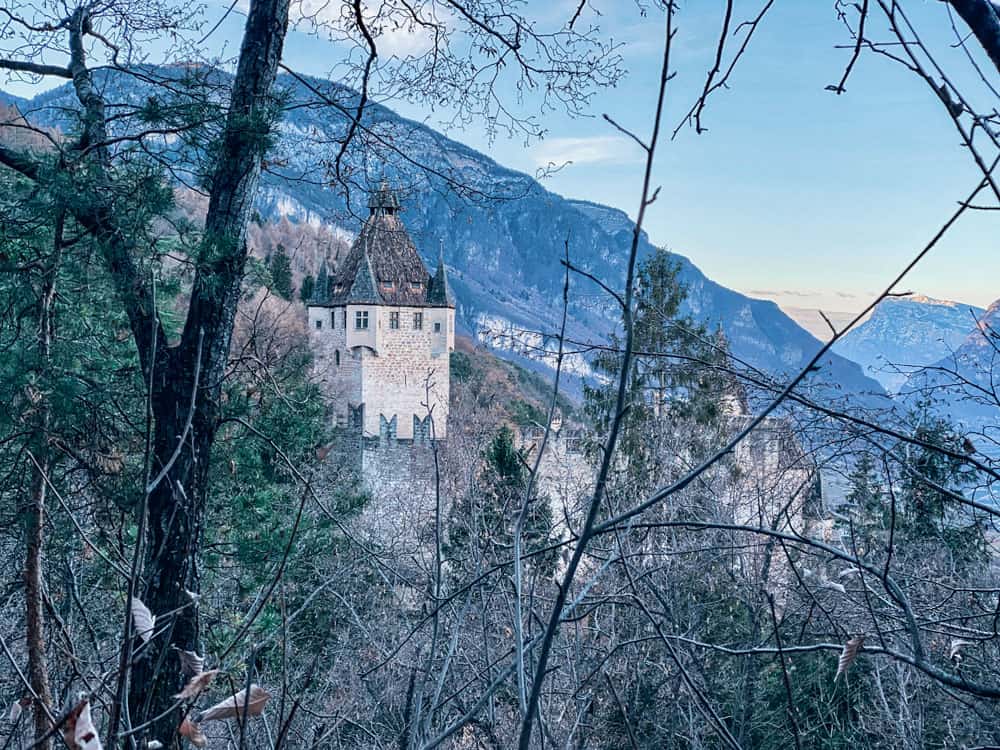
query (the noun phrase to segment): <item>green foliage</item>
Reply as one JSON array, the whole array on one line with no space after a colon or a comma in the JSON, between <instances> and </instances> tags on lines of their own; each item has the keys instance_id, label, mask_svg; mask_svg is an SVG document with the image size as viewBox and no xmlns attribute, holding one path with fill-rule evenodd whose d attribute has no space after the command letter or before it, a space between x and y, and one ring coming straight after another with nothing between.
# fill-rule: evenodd
<instances>
[{"instance_id":1,"label":"green foliage","mask_svg":"<svg viewBox=\"0 0 1000 750\"><path fill-rule=\"evenodd\" d=\"M286 300L291 300L294 294L291 265L290 259L283 245L279 243L270 257L269 264L272 282L271 287L273 291Z\"/></svg>"},{"instance_id":2,"label":"green foliage","mask_svg":"<svg viewBox=\"0 0 1000 750\"><path fill-rule=\"evenodd\" d=\"M861 659L854 663L847 679L834 680L837 658L829 653L819 652L785 657L792 688L792 700L801 746L821 750L845 750L876 745L877 737L861 718L859 710L876 697L871 693L872 671L867 660ZM789 713L789 700L781 667L773 657L760 665L760 688L754 714L753 747L763 750L785 750L794 743Z\"/></svg>"},{"instance_id":3,"label":"green foliage","mask_svg":"<svg viewBox=\"0 0 1000 750\"><path fill-rule=\"evenodd\" d=\"M454 351L450 353L450 372L452 380L459 383L465 383L470 381L474 373L474 371L470 356L466 352Z\"/></svg>"},{"instance_id":4,"label":"green foliage","mask_svg":"<svg viewBox=\"0 0 1000 750\"><path fill-rule=\"evenodd\" d=\"M315 278L311 275L307 275L303 278L299 293L300 300L305 303L308 303L312 298L315 286Z\"/></svg>"},{"instance_id":5,"label":"green foliage","mask_svg":"<svg viewBox=\"0 0 1000 750\"><path fill-rule=\"evenodd\" d=\"M649 475L656 441L652 439L664 426L682 419L709 425L718 419L722 380L712 368L726 363L725 347L712 341L705 329L679 311L688 291L678 279L680 267L666 250L659 249L638 266L632 349L635 353L627 379L627 415L619 442L619 451L628 458L631 474L638 476ZM611 351L602 352L593 361L594 370L602 376L603 384L584 387L584 411L601 435L605 434L614 418L624 342L620 336L611 339Z\"/></svg>"},{"instance_id":6,"label":"green foliage","mask_svg":"<svg viewBox=\"0 0 1000 750\"><path fill-rule=\"evenodd\" d=\"M537 406L522 399L516 399L509 404L509 412L512 419L518 426L544 425L547 418L547 413Z\"/></svg>"},{"instance_id":7,"label":"green foliage","mask_svg":"<svg viewBox=\"0 0 1000 750\"><path fill-rule=\"evenodd\" d=\"M457 567L474 569L477 565L491 565L511 558L516 523L528 486L529 473L522 453L516 448L511 430L505 425L496 432L484 454L479 484L453 506L449 526L448 556ZM525 552L544 547L552 541L553 519L549 499L533 490L529 499L522 537ZM526 566L543 573L550 572L555 561L554 552L530 558Z\"/></svg>"},{"instance_id":8,"label":"green foliage","mask_svg":"<svg viewBox=\"0 0 1000 750\"><path fill-rule=\"evenodd\" d=\"M983 525L973 517L965 507L955 501L951 495L960 496L970 480L970 469L960 457L963 452L963 437L944 419L935 415L925 403L912 417L918 422L912 436L919 444L903 444L897 450L901 471L899 496L900 526L905 537L914 541L936 541L943 545L960 565L983 561L987 558Z\"/></svg>"}]
</instances>

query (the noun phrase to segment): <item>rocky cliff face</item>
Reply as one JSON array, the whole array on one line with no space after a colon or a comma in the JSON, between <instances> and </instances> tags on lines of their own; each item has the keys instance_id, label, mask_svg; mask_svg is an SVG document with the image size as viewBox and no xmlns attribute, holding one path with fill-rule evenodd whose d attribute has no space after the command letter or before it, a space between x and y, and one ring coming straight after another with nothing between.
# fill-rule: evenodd
<instances>
[{"instance_id":1,"label":"rocky cliff face","mask_svg":"<svg viewBox=\"0 0 1000 750\"><path fill-rule=\"evenodd\" d=\"M614 288L622 285L633 224L624 212L601 205L564 198L548 191L532 177L504 168L489 158L423 125L402 118L383 106L369 109L357 145L365 148L347 154L340 164L341 184L333 190L338 138L343 137L355 93L336 85L311 79L303 82L285 76L280 80L289 104L262 188L258 209L264 217L335 226L343 237L357 231L365 211L365 188L384 176L399 186L406 209L402 216L426 262L434 267L439 248L443 251L458 299L458 326L508 356L540 368L551 362L556 346L552 336L559 328L564 255ZM689 292L688 311L711 328L722 326L735 356L774 375L794 372L817 351L821 343L770 302L752 299L711 281L689 259L678 256ZM619 324L613 303L589 280L573 277L568 332L575 341L600 341ZM830 353L814 378L828 387L853 393L881 394L883 389L854 363ZM163 94L132 77L106 75L100 83L115 101L134 103L137 113L173 104L158 98ZM68 87L61 87L23 105L35 122L73 129L65 113L76 108ZM203 146L191 139L156 136L147 143L179 174L189 173L197 181L196 158ZM203 88L224 91L224 74L199 71ZM582 356L570 364L579 376L589 371ZM155 70L156 75L179 77L191 72ZM640 251L645 254L653 250L649 239L643 235Z\"/></svg>"},{"instance_id":2,"label":"rocky cliff face","mask_svg":"<svg viewBox=\"0 0 1000 750\"><path fill-rule=\"evenodd\" d=\"M834 347L837 353L860 364L867 374L879 380L890 393L898 391L914 368L930 365L947 356L962 344L983 312L982 308L951 301L938 300L923 296L914 296L886 299L878 305L869 319L846 334Z\"/></svg>"}]
</instances>

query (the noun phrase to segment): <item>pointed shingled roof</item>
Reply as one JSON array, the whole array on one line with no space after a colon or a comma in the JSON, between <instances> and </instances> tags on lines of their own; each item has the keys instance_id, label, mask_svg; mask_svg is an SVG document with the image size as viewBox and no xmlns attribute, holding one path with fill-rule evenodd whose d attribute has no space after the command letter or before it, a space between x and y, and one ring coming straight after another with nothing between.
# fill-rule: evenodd
<instances>
[{"instance_id":1,"label":"pointed shingled roof","mask_svg":"<svg viewBox=\"0 0 1000 750\"><path fill-rule=\"evenodd\" d=\"M371 262L367 253L363 253L361 264L356 273L351 286L347 293L346 302L356 304L381 304L383 300L379 292Z\"/></svg>"},{"instance_id":2,"label":"pointed shingled roof","mask_svg":"<svg viewBox=\"0 0 1000 750\"><path fill-rule=\"evenodd\" d=\"M428 304L433 306L450 307L455 307L455 302L448 281L446 268L444 262L443 251L440 251L437 270L430 282L427 297Z\"/></svg>"},{"instance_id":3,"label":"pointed shingled roof","mask_svg":"<svg viewBox=\"0 0 1000 750\"><path fill-rule=\"evenodd\" d=\"M384 183L372 195L369 202L370 214L346 257L338 265L331 281L329 298L317 304L333 306L364 303L411 306L441 306L452 305L446 276L439 286L443 291L443 296L431 298L432 280L399 215L399 202L394 192ZM439 268L438 274L444 273L443 268Z\"/></svg>"}]
</instances>

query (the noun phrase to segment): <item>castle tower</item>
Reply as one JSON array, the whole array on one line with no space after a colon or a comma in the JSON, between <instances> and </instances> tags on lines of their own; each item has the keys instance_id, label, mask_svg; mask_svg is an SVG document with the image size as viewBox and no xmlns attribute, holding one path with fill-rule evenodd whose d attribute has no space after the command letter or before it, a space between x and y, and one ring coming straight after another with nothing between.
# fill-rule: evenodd
<instances>
[{"instance_id":1,"label":"castle tower","mask_svg":"<svg viewBox=\"0 0 1000 750\"><path fill-rule=\"evenodd\" d=\"M429 274L401 220L399 199L385 182L369 196L370 214L350 251L335 268L320 270L313 300L308 303L309 324L320 369L335 407L338 424L361 435L366 476L370 475L367 465L378 459L376 449L407 447L447 438L450 382L449 354L454 348L455 307L442 258L433 277Z\"/></svg>"}]
</instances>

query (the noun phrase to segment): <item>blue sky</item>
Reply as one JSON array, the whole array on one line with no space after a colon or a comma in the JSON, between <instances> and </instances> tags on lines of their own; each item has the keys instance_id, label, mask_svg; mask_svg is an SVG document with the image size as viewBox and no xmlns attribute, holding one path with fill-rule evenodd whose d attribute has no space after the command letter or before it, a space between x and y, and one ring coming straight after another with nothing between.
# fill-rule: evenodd
<instances>
[{"instance_id":1,"label":"blue sky","mask_svg":"<svg viewBox=\"0 0 1000 750\"><path fill-rule=\"evenodd\" d=\"M716 93L705 113L706 133L683 129L674 141L668 137L699 91L714 51L724 0L686 0L679 15L675 57L677 76L668 88L667 138L661 141L654 178L663 190L645 225L653 241L688 256L714 280L751 295L770 298L787 307L820 307L833 311L858 310L927 240L974 185L977 173L950 120L924 83L893 62L863 54L843 96L824 89L839 80L850 51L835 48L851 41L835 16L832 0L778 0L770 12L726 89ZM627 76L617 87L596 92L586 117L550 112L541 119L548 135L542 140L488 139L480 122L448 133L507 166L531 173L547 163L573 162L544 181L550 191L616 206L634 216L642 172L642 153L599 117L605 112L642 135L649 132L659 65L662 16L654 9L643 19L634 0L591 0L582 19L621 43ZM1000 296L1000 255L997 251L997 212L970 212L910 278L905 289L984 306ZM962 86L977 87L966 62L949 46L954 40L942 2L909 3L912 18ZM339 52L333 43L293 31L286 45L286 63L304 73L325 76ZM528 12L550 28L571 14L576 0L531 1ZM216 50L236 51L243 18L233 13L212 39ZM402 113L436 127L448 115L416 103L386 101ZM737 17L755 14L758 1L737 0ZM204 16L211 25L222 13L223 5L208 4ZM411 40L398 35L391 42L403 50ZM884 22L873 31L885 39ZM16 93L30 94L26 88L7 87ZM530 113L531 98L519 106Z\"/></svg>"}]
</instances>

